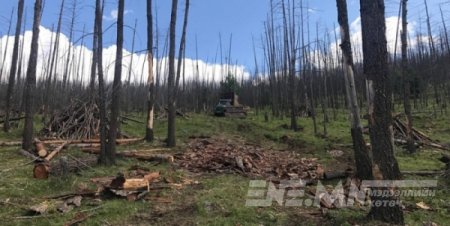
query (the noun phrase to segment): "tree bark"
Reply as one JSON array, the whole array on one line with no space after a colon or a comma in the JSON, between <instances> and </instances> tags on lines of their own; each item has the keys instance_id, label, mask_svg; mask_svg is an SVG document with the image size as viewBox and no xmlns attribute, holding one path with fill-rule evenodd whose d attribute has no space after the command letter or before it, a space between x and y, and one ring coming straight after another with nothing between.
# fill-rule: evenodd
<instances>
[{"instance_id":1,"label":"tree bark","mask_svg":"<svg viewBox=\"0 0 450 226\"><path fill-rule=\"evenodd\" d=\"M410 153L414 153L416 151L416 147L414 143L414 139L412 133L413 123L411 110L410 95L410 84L411 84L409 71L407 51L408 45L407 40L408 30L407 25L408 27L407 16L407 0L402 0L401 5L402 3L402 26L401 39L402 47L401 45L402 57L402 76L404 84L404 94L403 99L404 109L406 117L406 131L407 145L407 149Z\"/></svg>"},{"instance_id":2,"label":"tree bark","mask_svg":"<svg viewBox=\"0 0 450 226\"><path fill-rule=\"evenodd\" d=\"M155 85L153 71L153 23L152 4L152 0L147 0L147 47L148 69L148 76L147 83L148 87L147 102L147 114L146 133L145 140L148 142L152 142L154 139L153 125L154 115L155 89L154 91Z\"/></svg>"},{"instance_id":3,"label":"tree bark","mask_svg":"<svg viewBox=\"0 0 450 226\"><path fill-rule=\"evenodd\" d=\"M96 0L96 10L95 21L96 27L95 32L97 35L97 42L96 44L97 48L96 55L97 60L96 61L98 74L99 92L98 102L100 114L100 147L101 153L99 161L101 163L107 164L106 153L106 125L107 121L106 112L106 95L103 74L103 30L102 28L103 4L100 0Z\"/></svg>"},{"instance_id":4,"label":"tree bark","mask_svg":"<svg viewBox=\"0 0 450 226\"><path fill-rule=\"evenodd\" d=\"M361 12L362 31L364 66L364 71L369 81L372 81L374 92L374 105L373 114L369 119L370 133L374 162L374 168L379 169L381 177L376 179L389 180L399 180L401 176L398 164L394 156L393 145L392 117L391 113L392 105L390 81L391 77L388 70L388 59L385 18L385 9L384 0L360 0ZM397 205L392 206L388 205L383 205L379 206L373 205L368 216L373 219L402 225L404 221L401 206ZM395 201L399 198L394 196L386 197L375 196L371 196L372 202L381 201ZM382 188L386 191L390 188Z\"/></svg>"},{"instance_id":5,"label":"tree bark","mask_svg":"<svg viewBox=\"0 0 450 226\"><path fill-rule=\"evenodd\" d=\"M177 10L178 0L172 0L172 5L170 26L169 37L169 61L168 84L168 125L167 146L172 147L176 146L175 127L176 110L175 103L175 44L175 36L176 28Z\"/></svg>"},{"instance_id":6,"label":"tree bark","mask_svg":"<svg viewBox=\"0 0 450 226\"><path fill-rule=\"evenodd\" d=\"M345 75L344 75L348 106L350 112L351 130L356 168L356 174L359 179L366 180L370 180L373 178L372 171L372 163L366 143L363 137L362 127L359 116L360 116L357 98L354 76L354 69L353 58L350 35L348 20L348 13L346 0L337 0L338 17L338 21L340 25L341 42L340 46L342 50L345 71Z\"/></svg>"},{"instance_id":7,"label":"tree bark","mask_svg":"<svg viewBox=\"0 0 450 226\"><path fill-rule=\"evenodd\" d=\"M38 42L40 29L39 29L41 18L42 0L35 0L34 13L33 32L31 44L31 48L29 61L27 71L26 80L26 84L24 92L25 100L25 123L24 127L22 149L29 151L32 149L33 137L33 119L34 113L33 108L35 95L36 79L36 72L38 52L39 44Z\"/></svg>"},{"instance_id":8,"label":"tree bark","mask_svg":"<svg viewBox=\"0 0 450 226\"><path fill-rule=\"evenodd\" d=\"M119 0L118 12L117 31L116 54L115 69L113 85L112 94L112 98L110 119L109 130L108 145L106 153L106 164L115 164L116 144L117 135L119 127L119 122L118 118L120 113L120 101L122 85L121 83L122 69L123 47L123 38L124 16L124 0Z\"/></svg>"},{"instance_id":9,"label":"tree bark","mask_svg":"<svg viewBox=\"0 0 450 226\"><path fill-rule=\"evenodd\" d=\"M22 23L22 19L24 8L24 0L19 0L18 3L17 20L16 24L15 37L13 49L12 61L11 66L8 85L7 89L6 102L5 116L4 123L4 128L3 128L5 132L9 132L10 127L9 122L11 108L11 104L14 86L15 82L15 78L17 70L17 66L20 37L21 27Z\"/></svg>"}]
</instances>

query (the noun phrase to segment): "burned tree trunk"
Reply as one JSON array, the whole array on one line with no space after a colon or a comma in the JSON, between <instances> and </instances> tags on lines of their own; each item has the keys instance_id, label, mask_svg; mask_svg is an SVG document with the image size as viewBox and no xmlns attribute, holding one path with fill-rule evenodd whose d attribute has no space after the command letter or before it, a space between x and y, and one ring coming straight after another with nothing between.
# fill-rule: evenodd
<instances>
[{"instance_id":1,"label":"burned tree trunk","mask_svg":"<svg viewBox=\"0 0 450 226\"><path fill-rule=\"evenodd\" d=\"M11 15L9 20L10 22L8 28L6 40L6 44L4 53L3 54L3 58L0 70L0 82L2 79L3 75L3 71L5 64L5 59L8 52L9 40L9 36L12 24L12 20L14 13L14 7L11 12Z\"/></svg>"},{"instance_id":2,"label":"burned tree trunk","mask_svg":"<svg viewBox=\"0 0 450 226\"><path fill-rule=\"evenodd\" d=\"M185 12L183 26L182 35L179 48L179 52L177 66L177 73L175 87L175 97L177 96L180 78L181 76L182 63L184 62L185 49L186 43L186 36L189 12L190 1L189 0L185 0Z\"/></svg>"},{"instance_id":3,"label":"burned tree trunk","mask_svg":"<svg viewBox=\"0 0 450 226\"><path fill-rule=\"evenodd\" d=\"M388 57L386 36L385 11L384 0L361 0L361 13L364 67L364 71L369 81L372 81L374 92L374 108L373 114L369 119L370 133L374 162L374 168L379 169L381 175L377 179L388 180L393 180L400 179L401 176L398 164L394 155L393 146L392 116L391 113L392 105L390 81L391 77L388 70ZM401 206L396 205L373 205L369 214L370 218L391 223L402 224L404 220ZM382 197L375 195L371 197L374 204L378 201L385 202L389 202L399 200L394 195ZM377 188L390 193L389 188Z\"/></svg>"},{"instance_id":4,"label":"burned tree trunk","mask_svg":"<svg viewBox=\"0 0 450 226\"><path fill-rule=\"evenodd\" d=\"M72 16L70 24L69 33L69 47L66 59L63 77L63 81L62 86L63 90L65 89L69 78L69 72L70 74L69 67L70 60L72 53L72 46L74 29L75 21L77 6L77 0L75 0L73 1L72 10Z\"/></svg>"},{"instance_id":5,"label":"burned tree trunk","mask_svg":"<svg viewBox=\"0 0 450 226\"><path fill-rule=\"evenodd\" d=\"M155 91L155 85L153 71L153 25L152 4L152 0L147 0L147 47L148 69L148 76L147 83L148 87L147 102L147 114L146 133L145 140L148 142L152 142L154 139L153 125L154 117L154 113Z\"/></svg>"},{"instance_id":6,"label":"burned tree trunk","mask_svg":"<svg viewBox=\"0 0 450 226\"><path fill-rule=\"evenodd\" d=\"M118 12L117 31L117 39L116 46L117 44L115 67L113 86L112 92L111 115L109 127L109 131L108 144L106 152L106 158L101 158L106 160L106 164L115 164L116 142L119 127L119 123L118 119L120 112L120 99L122 86L121 82L122 70L123 46L123 38L124 16L124 0L119 0Z\"/></svg>"},{"instance_id":7,"label":"burned tree trunk","mask_svg":"<svg viewBox=\"0 0 450 226\"><path fill-rule=\"evenodd\" d=\"M354 76L354 67L348 19L347 5L346 0L337 0L338 17L338 21L340 25L341 42L340 46L342 50L345 72L345 83L348 105L350 113L351 127L351 131L357 174L357 178L371 180L372 178L372 162L369 155L369 151L364 140L361 122L359 116L360 116L356 92Z\"/></svg>"},{"instance_id":8,"label":"burned tree trunk","mask_svg":"<svg viewBox=\"0 0 450 226\"><path fill-rule=\"evenodd\" d=\"M170 26L169 37L169 57L168 88L168 129L167 142L167 146L172 147L176 146L175 127L176 108L175 105L175 46L175 36L176 28L177 10L178 0L172 0L172 5Z\"/></svg>"},{"instance_id":9,"label":"burned tree trunk","mask_svg":"<svg viewBox=\"0 0 450 226\"><path fill-rule=\"evenodd\" d=\"M16 73L17 69L19 45L20 32L21 32L22 19L24 8L24 0L19 0L18 3L17 19L16 26L15 35L11 65L11 66L8 85L7 89L6 102L5 116L4 125L4 132L8 132L10 128L9 122L11 107L11 103L12 99Z\"/></svg>"},{"instance_id":10,"label":"burned tree trunk","mask_svg":"<svg viewBox=\"0 0 450 226\"><path fill-rule=\"evenodd\" d=\"M414 153L416 151L416 147L414 143L414 139L412 135L412 131L413 125L411 109L410 96L410 84L411 84L409 71L408 64L408 60L407 51L408 45L407 40L408 30L407 25L408 27L407 16L407 0L402 0L402 26L401 39L402 47L401 45L402 57L402 76L404 84L404 90L403 101L406 120L407 149L410 153Z\"/></svg>"},{"instance_id":11,"label":"burned tree trunk","mask_svg":"<svg viewBox=\"0 0 450 226\"><path fill-rule=\"evenodd\" d=\"M36 69L37 65L38 49L39 29L41 18L42 0L35 0L34 12L33 33L32 38L30 56L28 66L26 78L26 83L24 92L25 102L25 123L24 127L22 148L25 150L31 150L33 142L33 119L34 113L33 108L35 95L36 79Z\"/></svg>"},{"instance_id":12,"label":"burned tree trunk","mask_svg":"<svg viewBox=\"0 0 450 226\"><path fill-rule=\"evenodd\" d=\"M95 32L97 35L97 44L96 42L97 49L96 54L97 61L96 59L98 73L99 93L98 101L100 116L100 147L101 153L99 161L102 163L107 164L106 153L106 125L107 121L106 114L106 97L104 81L103 76L103 38L102 20L103 10L103 5L100 0L96 0L95 19Z\"/></svg>"}]
</instances>

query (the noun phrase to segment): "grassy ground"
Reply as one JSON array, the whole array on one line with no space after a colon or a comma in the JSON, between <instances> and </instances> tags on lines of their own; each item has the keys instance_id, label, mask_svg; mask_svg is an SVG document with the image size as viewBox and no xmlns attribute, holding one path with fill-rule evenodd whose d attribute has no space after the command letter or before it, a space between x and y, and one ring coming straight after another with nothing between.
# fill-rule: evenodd
<instances>
[{"instance_id":1,"label":"grassy ground","mask_svg":"<svg viewBox=\"0 0 450 226\"><path fill-rule=\"evenodd\" d=\"M81 225L245 225L331 225L378 224L365 221L366 209L346 209L330 210L325 213L316 208L280 207L275 203L270 207L246 207L245 202L250 179L237 175L229 175L207 174L197 175L168 165L134 161L129 159L119 160L117 166L107 168L99 166L65 178L51 178L45 181L32 179L32 165L28 164L29 160L18 154L16 148L0 148L0 218L3 225L61 225L73 218L77 213L84 211L92 215ZM319 136L314 136L312 121L308 118L298 119L303 131L293 132L283 127L289 124L289 119L272 119L268 122L264 122L264 116L251 114L245 119L218 118L207 115L193 115L188 119L177 118L177 147L173 151L184 151L190 136L204 135L225 137L231 139L239 139L259 144L266 148L299 152L303 157L317 157L326 169L345 169L352 164L352 151L348 146L351 142L346 114L342 112L337 114L336 120L330 120L327 130L328 134L324 137L320 115L318 121ZM29 219L16 219L24 215L26 207L43 202L46 196L73 191L80 187L90 186L89 179L93 177L111 176L129 169L133 164L160 171L165 177L188 177L200 182L199 186L187 186L180 190L165 190L152 195L169 199L171 203L162 203L146 201L130 202L118 199L112 200L105 200L100 203L89 201L83 202L82 207L65 214L51 213L45 216ZM421 201L430 206L432 210L412 210L408 207L405 213L407 225L420 225L431 220L439 225L450 225L449 211L450 207L449 200L448 181L439 180L439 187L435 197L405 198L405 205L412 206ZM402 170L440 170L445 166L437 160L441 151L429 149L423 149L415 155L406 154L401 148L396 148L396 155ZM450 120L446 117L421 114L415 117L416 127L444 143L450 142ZM163 140L166 134L166 121L160 120L155 124L157 141L152 144L138 144L131 147L121 147L121 149L134 148L145 148L163 146ZM144 126L129 121L122 129L131 135L143 137ZM0 133L0 141L20 140L21 130L17 129L8 134ZM344 157L333 158L326 151L337 149L344 151ZM79 155L79 151L75 149L66 151L74 155ZM145 117L138 115L134 115L143 121ZM39 119L36 119L37 131L39 128ZM408 177L405 179L414 179L418 177Z\"/></svg>"}]
</instances>

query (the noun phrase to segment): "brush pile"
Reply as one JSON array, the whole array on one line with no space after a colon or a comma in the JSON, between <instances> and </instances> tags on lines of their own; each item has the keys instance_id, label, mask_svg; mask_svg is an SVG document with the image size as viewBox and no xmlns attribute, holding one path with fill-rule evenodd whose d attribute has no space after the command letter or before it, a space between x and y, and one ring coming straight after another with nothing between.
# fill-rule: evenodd
<instances>
[{"instance_id":1,"label":"brush pile","mask_svg":"<svg viewBox=\"0 0 450 226\"><path fill-rule=\"evenodd\" d=\"M194 139L189 145L188 149L182 154L175 156L175 163L179 166L195 172L238 173L252 178L281 179L317 179L322 177L324 172L320 165L316 161L316 159L299 158L299 156L294 153L286 151L277 151L265 150L256 145L221 139Z\"/></svg>"},{"instance_id":2,"label":"brush pile","mask_svg":"<svg viewBox=\"0 0 450 226\"><path fill-rule=\"evenodd\" d=\"M69 106L62 111L52 115L49 121L46 125L41 132L41 136L63 139L79 140L82 139L91 139L98 138L99 134L100 118L99 108L93 101L84 102L80 100L75 99L71 101Z\"/></svg>"},{"instance_id":3,"label":"brush pile","mask_svg":"<svg viewBox=\"0 0 450 226\"><path fill-rule=\"evenodd\" d=\"M411 132L414 142L416 146L427 146L439 149L446 150L450 150L450 147L444 146L446 145L439 144L439 142L432 139L424 133L415 128L412 128ZM402 122L400 118L401 115L397 115L393 117L393 126L395 142L396 143L400 145L406 145L407 143L407 127L406 123Z\"/></svg>"}]
</instances>

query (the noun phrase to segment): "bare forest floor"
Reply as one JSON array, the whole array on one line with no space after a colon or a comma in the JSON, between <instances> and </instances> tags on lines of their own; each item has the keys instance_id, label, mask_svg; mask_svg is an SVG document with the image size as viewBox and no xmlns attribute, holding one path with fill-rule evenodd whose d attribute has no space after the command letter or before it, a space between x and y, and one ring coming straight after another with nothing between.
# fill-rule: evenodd
<instances>
[{"instance_id":1,"label":"bare forest floor","mask_svg":"<svg viewBox=\"0 0 450 226\"><path fill-rule=\"evenodd\" d=\"M64 177L51 177L47 180L38 180L33 178L33 164L26 164L31 161L18 153L18 147L0 147L0 225L63 225L80 216L87 216L79 225L357 225L379 225L379 223L369 222L365 219L367 208L331 209L322 210L315 207L282 207L275 202L269 207L245 207L251 177L233 172L193 172L186 169L165 163L148 162L131 159L119 159L116 166L112 167L99 166L86 169L77 174ZM165 152L172 154L185 152L194 137L209 137L237 144L246 143L258 146L262 151L271 150L293 153L302 158L317 158L317 162L326 170L342 170L352 167L352 157L351 140L347 115L344 111L336 112L335 119L330 109L330 121L327 127L327 135L323 135L322 118L318 115L318 127L319 135L314 135L311 118L300 118L299 123L303 130L296 132L286 129L290 119L271 119L266 124L263 114L251 113L246 119L228 118L220 118L202 114L193 114L187 119L181 117L177 119L177 148ZM98 177L113 176L137 167L160 172L163 179L173 181L196 181L176 189L172 188L153 191L143 200L131 202L124 199L83 200L81 206L67 213L52 212L42 215L27 217L27 210L30 206L45 202L53 202L45 197L77 191L81 188L92 188L91 178ZM439 177L422 177L406 175L404 179L439 179L439 186L434 197L404 198L406 224L411 225L422 225L433 222L439 225L450 225L449 182ZM402 148L396 147L396 155L402 171L441 170L446 166L438 160L444 151L422 147L418 153L409 155ZM428 113L421 113L414 116L416 128L442 143L450 143L450 117ZM127 146L120 146L119 150L144 149L164 147L163 140L166 134L167 122L163 119L156 121L156 141L151 144L143 143ZM129 121L121 127L130 136L144 137L144 125ZM9 134L0 133L0 142L20 140L21 129L16 129ZM77 157L84 155L76 147L62 151ZM332 157L330 150L342 150L344 155L337 157ZM419 202L425 203L431 210L427 210L416 207ZM145 115L135 114L133 118L144 121ZM36 118L36 131L41 127L40 118ZM338 181L328 181L324 183L334 184Z\"/></svg>"}]
</instances>

